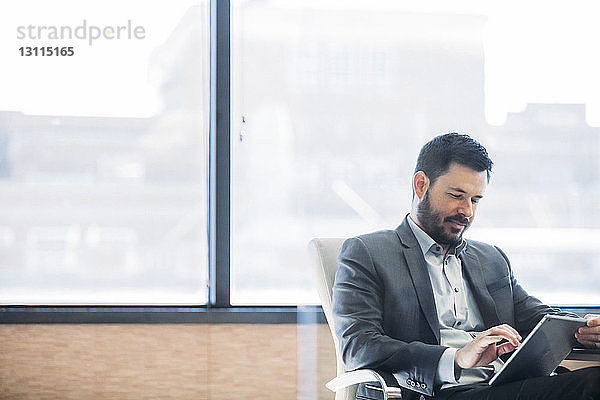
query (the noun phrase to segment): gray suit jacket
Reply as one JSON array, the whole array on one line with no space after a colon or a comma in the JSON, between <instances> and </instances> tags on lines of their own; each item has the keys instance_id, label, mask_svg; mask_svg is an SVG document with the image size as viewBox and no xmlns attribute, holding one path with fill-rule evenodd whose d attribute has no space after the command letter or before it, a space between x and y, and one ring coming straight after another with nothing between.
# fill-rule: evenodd
<instances>
[{"instance_id":1,"label":"gray suit jacket","mask_svg":"<svg viewBox=\"0 0 600 400\"><path fill-rule=\"evenodd\" d=\"M338 266L333 291L333 311L336 333L339 339L344 362L347 369L369 368L399 374L401 386L407 389L402 399L418 398L422 395L433 396L438 362L446 347L440 345L440 330L433 292L422 251L406 219L396 230L386 230L360 236L346 240L342 246L338 259ZM468 240L466 249L461 255L464 275L471 287L487 328L504 323L511 324L524 338L545 314L559 312L527 294L514 278L508 258L499 248L484 243Z\"/></svg>"}]
</instances>

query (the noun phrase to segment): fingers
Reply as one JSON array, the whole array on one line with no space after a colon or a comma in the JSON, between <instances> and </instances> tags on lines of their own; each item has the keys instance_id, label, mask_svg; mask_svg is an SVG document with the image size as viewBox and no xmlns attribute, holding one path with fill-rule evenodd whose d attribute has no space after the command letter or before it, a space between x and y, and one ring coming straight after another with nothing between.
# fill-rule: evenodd
<instances>
[{"instance_id":1,"label":"fingers","mask_svg":"<svg viewBox=\"0 0 600 400\"><path fill-rule=\"evenodd\" d=\"M479 342L486 347L493 343L497 343L506 338L504 335L488 335L484 336L480 337L482 338L478 338Z\"/></svg>"},{"instance_id":2,"label":"fingers","mask_svg":"<svg viewBox=\"0 0 600 400\"><path fill-rule=\"evenodd\" d=\"M503 354L511 352L516 349L516 346L509 342L504 343L504 344L497 346L497 355L499 356Z\"/></svg>"},{"instance_id":3,"label":"fingers","mask_svg":"<svg viewBox=\"0 0 600 400\"><path fill-rule=\"evenodd\" d=\"M575 336L580 343L587 347L594 348L600 348L600 315L592 314L588 314L584 316L587 320L587 326L579 328L575 334Z\"/></svg>"},{"instance_id":4,"label":"fingers","mask_svg":"<svg viewBox=\"0 0 600 400\"><path fill-rule=\"evenodd\" d=\"M600 342L595 341L597 342L583 340L578 338L578 341L583 345L586 347L596 349L600 349Z\"/></svg>"},{"instance_id":5,"label":"fingers","mask_svg":"<svg viewBox=\"0 0 600 400\"><path fill-rule=\"evenodd\" d=\"M519 341L523 339L516 330L507 324L503 324L492 328L482 333L489 335L495 335L500 336L505 339L509 342L515 347L519 347Z\"/></svg>"},{"instance_id":6,"label":"fingers","mask_svg":"<svg viewBox=\"0 0 600 400\"><path fill-rule=\"evenodd\" d=\"M518 331L509 325L507 324L505 324L501 325L509 329L517 338L520 342L522 339L522 338Z\"/></svg>"},{"instance_id":7,"label":"fingers","mask_svg":"<svg viewBox=\"0 0 600 400\"><path fill-rule=\"evenodd\" d=\"M507 324L503 324L489 329L480 333L470 342L464 347L458 350L455 354L455 364L462 368L470 368L474 366L486 365L495 360L498 356L512 351L519 346L521 337L516 330Z\"/></svg>"},{"instance_id":8,"label":"fingers","mask_svg":"<svg viewBox=\"0 0 600 400\"><path fill-rule=\"evenodd\" d=\"M583 341L600 343L600 333L598 334L583 334L579 332L575 334L575 336L579 342Z\"/></svg>"},{"instance_id":9,"label":"fingers","mask_svg":"<svg viewBox=\"0 0 600 400\"><path fill-rule=\"evenodd\" d=\"M577 330L578 335L579 334L586 335L600 335L600 319L591 319L586 323L589 324L585 327L582 327Z\"/></svg>"},{"instance_id":10,"label":"fingers","mask_svg":"<svg viewBox=\"0 0 600 400\"><path fill-rule=\"evenodd\" d=\"M494 328L500 329L506 332L515 337L519 340L522 340L522 338L516 329L515 329L511 326L507 324L503 324L490 329L496 329Z\"/></svg>"},{"instance_id":11,"label":"fingers","mask_svg":"<svg viewBox=\"0 0 600 400\"><path fill-rule=\"evenodd\" d=\"M590 327L600 327L600 315L592 314L586 314L584 318L588 320L587 322L587 326Z\"/></svg>"}]
</instances>

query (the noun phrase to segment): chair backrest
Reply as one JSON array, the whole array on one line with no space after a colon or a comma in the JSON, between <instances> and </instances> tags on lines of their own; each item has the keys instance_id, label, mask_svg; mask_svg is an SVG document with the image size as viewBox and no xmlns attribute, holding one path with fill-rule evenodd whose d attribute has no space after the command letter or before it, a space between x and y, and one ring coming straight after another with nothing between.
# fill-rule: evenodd
<instances>
[{"instance_id":1,"label":"chair backrest","mask_svg":"<svg viewBox=\"0 0 600 400\"><path fill-rule=\"evenodd\" d=\"M344 239L338 238L315 238L309 242L309 248L313 261L314 271L316 286L322 306L325 315L332 335L336 353L337 363L337 375L342 375L345 371L340 352L339 342L335 333L332 311L332 292L337 266L337 256ZM356 394L357 386L355 385L346 388L336 393L336 400L354 400Z\"/></svg>"}]
</instances>

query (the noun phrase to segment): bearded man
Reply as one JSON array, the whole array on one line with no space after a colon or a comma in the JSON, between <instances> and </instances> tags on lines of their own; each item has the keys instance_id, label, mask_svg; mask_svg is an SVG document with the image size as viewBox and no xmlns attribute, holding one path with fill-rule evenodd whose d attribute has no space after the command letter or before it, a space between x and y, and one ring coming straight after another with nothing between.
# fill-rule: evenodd
<instances>
[{"instance_id":1,"label":"bearded man","mask_svg":"<svg viewBox=\"0 0 600 400\"><path fill-rule=\"evenodd\" d=\"M525 291L517 281L506 254L496 246L462 238L464 233L473 222L479 202L483 199L493 165L485 147L467 135L451 133L435 137L421 148L412 182L413 198L411 211L396 230L379 231L346 240L340 251L333 293L334 321L345 365L348 370L370 368L393 373L403 389L402 398L406 400L423 398L446 399L600 399L600 367L592 367L545 377L534 378L493 386L486 384L503 363L500 356L513 351L546 314L570 315L545 304ZM587 326L576 332L576 339L584 346L600 349L600 315L587 315ZM357 392L357 399L376 398L380 394L362 385Z\"/></svg>"}]
</instances>

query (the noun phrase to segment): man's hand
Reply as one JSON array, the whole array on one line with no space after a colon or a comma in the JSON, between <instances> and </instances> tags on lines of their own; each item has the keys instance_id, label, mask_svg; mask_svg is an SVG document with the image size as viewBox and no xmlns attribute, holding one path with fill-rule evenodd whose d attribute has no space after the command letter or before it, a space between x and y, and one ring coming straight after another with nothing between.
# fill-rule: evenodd
<instances>
[{"instance_id":1,"label":"man's hand","mask_svg":"<svg viewBox=\"0 0 600 400\"><path fill-rule=\"evenodd\" d=\"M513 351L520 343L521 337L517 331L508 324L498 325L478 334L469 344L458 350L455 355L455 365L463 369L487 365L498 358L501 355ZM506 342L502 344L497 343L506 338Z\"/></svg>"},{"instance_id":2,"label":"man's hand","mask_svg":"<svg viewBox=\"0 0 600 400\"><path fill-rule=\"evenodd\" d=\"M575 335L575 336L580 343L587 347L594 348L600 348L600 315L593 314L589 314L584 317L587 319L587 326L585 327L579 328Z\"/></svg>"}]
</instances>

